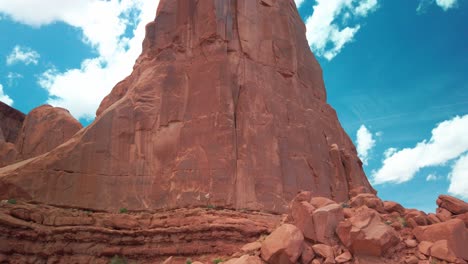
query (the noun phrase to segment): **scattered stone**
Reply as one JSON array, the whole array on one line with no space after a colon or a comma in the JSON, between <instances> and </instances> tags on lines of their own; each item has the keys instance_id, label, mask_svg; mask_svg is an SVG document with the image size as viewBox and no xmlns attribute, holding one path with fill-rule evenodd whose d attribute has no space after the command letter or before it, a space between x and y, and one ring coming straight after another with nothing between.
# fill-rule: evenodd
<instances>
[{"instance_id":1,"label":"scattered stone","mask_svg":"<svg viewBox=\"0 0 468 264\"><path fill-rule=\"evenodd\" d=\"M335 260L338 263L344 263L352 260L352 256L350 252L347 251L342 254L336 257Z\"/></svg>"},{"instance_id":2,"label":"scattered stone","mask_svg":"<svg viewBox=\"0 0 468 264\"><path fill-rule=\"evenodd\" d=\"M315 253L311 246L305 243L304 246L303 251L301 257L301 264L309 264L315 257Z\"/></svg>"},{"instance_id":3,"label":"scattered stone","mask_svg":"<svg viewBox=\"0 0 468 264\"><path fill-rule=\"evenodd\" d=\"M241 249L242 252L247 253L257 251L261 249L262 244L260 242L256 241L255 242L249 243L243 246Z\"/></svg>"},{"instance_id":4,"label":"scattered stone","mask_svg":"<svg viewBox=\"0 0 468 264\"><path fill-rule=\"evenodd\" d=\"M384 210L389 213L395 212L401 215L402 215L405 213L405 209L398 203L390 201L387 201L383 202L384 206Z\"/></svg>"},{"instance_id":5,"label":"scattered stone","mask_svg":"<svg viewBox=\"0 0 468 264\"><path fill-rule=\"evenodd\" d=\"M382 220L377 212L364 206L357 211L355 216L347 220L341 222L338 226L337 233L342 243L348 248L349 248L354 255L358 255L381 256L391 248L395 246L399 243L398 235L394 229L382 222Z\"/></svg>"},{"instance_id":6,"label":"scattered stone","mask_svg":"<svg viewBox=\"0 0 468 264\"><path fill-rule=\"evenodd\" d=\"M468 260L468 250L466 250L466 245L468 245L468 231L463 221L459 219L454 219L446 222L441 223L428 226L418 227L413 230L413 233L419 241L425 241L436 242L440 240L446 240L449 249L453 251L456 257Z\"/></svg>"},{"instance_id":7,"label":"scattered stone","mask_svg":"<svg viewBox=\"0 0 468 264\"><path fill-rule=\"evenodd\" d=\"M368 207L369 208L377 210L379 212L385 212L384 208L384 204L381 199L376 196L376 195L368 193L363 193L356 196L351 199L350 204L353 208L356 208L364 205Z\"/></svg>"},{"instance_id":8,"label":"scattered stone","mask_svg":"<svg viewBox=\"0 0 468 264\"><path fill-rule=\"evenodd\" d=\"M432 247L433 243L428 241L421 241L418 246L418 251L427 256L431 255L430 254L430 248Z\"/></svg>"},{"instance_id":9,"label":"scattered stone","mask_svg":"<svg viewBox=\"0 0 468 264\"><path fill-rule=\"evenodd\" d=\"M412 239L408 239L404 241L405 245L409 248L414 248L418 246L418 242L416 240Z\"/></svg>"},{"instance_id":10,"label":"scattered stone","mask_svg":"<svg viewBox=\"0 0 468 264\"><path fill-rule=\"evenodd\" d=\"M294 263L298 260L302 253L304 237L299 229L293 225L287 224L283 224L269 235L262 244L261 253L261 257L267 262L271 264L283 264Z\"/></svg>"},{"instance_id":11,"label":"scattered stone","mask_svg":"<svg viewBox=\"0 0 468 264\"><path fill-rule=\"evenodd\" d=\"M443 208L447 210L453 214L456 215L467 213L468 213L468 203L464 202L464 201L451 196L445 195L440 195L438 199L437 200L437 205L441 208Z\"/></svg>"}]
</instances>

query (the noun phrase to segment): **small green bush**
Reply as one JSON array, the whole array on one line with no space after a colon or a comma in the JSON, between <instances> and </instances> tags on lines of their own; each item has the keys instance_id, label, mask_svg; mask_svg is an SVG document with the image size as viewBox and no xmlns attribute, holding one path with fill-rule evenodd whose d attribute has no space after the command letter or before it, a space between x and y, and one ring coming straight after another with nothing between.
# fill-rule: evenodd
<instances>
[{"instance_id":1,"label":"small green bush","mask_svg":"<svg viewBox=\"0 0 468 264\"><path fill-rule=\"evenodd\" d=\"M213 261L214 264L218 264L224 261L221 259L216 259L214 260Z\"/></svg>"},{"instance_id":2,"label":"small green bush","mask_svg":"<svg viewBox=\"0 0 468 264\"><path fill-rule=\"evenodd\" d=\"M122 214L124 214L128 213L128 209L126 208L122 208L118 211Z\"/></svg>"},{"instance_id":3,"label":"small green bush","mask_svg":"<svg viewBox=\"0 0 468 264\"><path fill-rule=\"evenodd\" d=\"M403 227L407 227L407 223L405 218L401 217L398 218L398 219L401 224Z\"/></svg>"},{"instance_id":4,"label":"small green bush","mask_svg":"<svg viewBox=\"0 0 468 264\"><path fill-rule=\"evenodd\" d=\"M7 202L10 204L16 204L17 203L16 199L9 199Z\"/></svg>"},{"instance_id":5,"label":"small green bush","mask_svg":"<svg viewBox=\"0 0 468 264\"><path fill-rule=\"evenodd\" d=\"M189 257L186 261L186 264L192 264L192 261Z\"/></svg>"},{"instance_id":6,"label":"small green bush","mask_svg":"<svg viewBox=\"0 0 468 264\"><path fill-rule=\"evenodd\" d=\"M127 264L127 260L126 259L116 255L111 259L110 264Z\"/></svg>"},{"instance_id":7,"label":"small green bush","mask_svg":"<svg viewBox=\"0 0 468 264\"><path fill-rule=\"evenodd\" d=\"M207 205L207 208L210 209L216 209L216 207L215 206L210 204L211 205Z\"/></svg>"},{"instance_id":8,"label":"small green bush","mask_svg":"<svg viewBox=\"0 0 468 264\"><path fill-rule=\"evenodd\" d=\"M347 203L343 203L341 204L342 208L350 208L350 205Z\"/></svg>"}]
</instances>

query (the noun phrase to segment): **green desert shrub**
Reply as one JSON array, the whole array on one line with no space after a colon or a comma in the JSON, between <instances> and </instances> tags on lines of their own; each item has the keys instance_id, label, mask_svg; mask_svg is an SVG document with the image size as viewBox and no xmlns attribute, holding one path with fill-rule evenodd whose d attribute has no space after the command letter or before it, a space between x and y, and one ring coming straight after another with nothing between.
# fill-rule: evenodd
<instances>
[{"instance_id":1,"label":"green desert shrub","mask_svg":"<svg viewBox=\"0 0 468 264\"><path fill-rule=\"evenodd\" d=\"M127 264L127 260L126 259L116 255L111 259L110 264Z\"/></svg>"}]
</instances>

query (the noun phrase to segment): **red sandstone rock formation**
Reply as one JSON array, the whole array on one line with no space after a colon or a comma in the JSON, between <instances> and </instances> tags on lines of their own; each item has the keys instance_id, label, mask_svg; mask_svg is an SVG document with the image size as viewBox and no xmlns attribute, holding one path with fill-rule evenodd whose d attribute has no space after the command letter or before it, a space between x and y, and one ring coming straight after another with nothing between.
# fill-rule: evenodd
<instances>
[{"instance_id":1,"label":"red sandstone rock formation","mask_svg":"<svg viewBox=\"0 0 468 264\"><path fill-rule=\"evenodd\" d=\"M7 105L0 101L0 142L4 141L5 142L15 143L17 139L23 123L24 119L25 119L25 115L19 111Z\"/></svg>"},{"instance_id":2,"label":"red sandstone rock formation","mask_svg":"<svg viewBox=\"0 0 468 264\"><path fill-rule=\"evenodd\" d=\"M68 111L62 108L54 107L48 105L44 105L34 109L23 119L19 112L13 109L0 109L0 115L4 115L5 122L0 123L4 126L0 131L10 131L6 135L7 140L2 142L0 136L0 167L41 155L53 149L68 140L80 130L82 126L77 120L72 117ZM19 129L16 128L19 124Z\"/></svg>"},{"instance_id":3,"label":"red sandstone rock formation","mask_svg":"<svg viewBox=\"0 0 468 264\"><path fill-rule=\"evenodd\" d=\"M15 161L18 153L14 145L17 139L25 118L24 114L11 107L7 105L0 101L0 168Z\"/></svg>"},{"instance_id":4,"label":"red sandstone rock formation","mask_svg":"<svg viewBox=\"0 0 468 264\"><path fill-rule=\"evenodd\" d=\"M131 75L117 85L101 104L96 121L65 144L45 155L20 165L0 170L0 192L2 197L19 197L45 203L113 211L121 206L137 210L194 206L210 204L232 208L262 209L277 212L285 212L289 202L300 189L338 201L347 201L351 190L358 189L364 192L374 192L368 182L351 141L339 124L335 111L327 103L321 69L310 50L305 35L305 27L292 0L247 0L215 1L162 0L155 21L148 25L142 53Z\"/></svg>"},{"instance_id":5,"label":"red sandstone rock formation","mask_svg":"<svg viewBox=\"0 0 468 264\"><path fill-rule=\"evenodd\" d=\"M81 129L82 125L65 109L48 105L43 105L33 110L27 115L17 140L16 147L21 156L20 159L23 160L38 156L47 152L67 141Z\"/></svg>"}]
</instances>

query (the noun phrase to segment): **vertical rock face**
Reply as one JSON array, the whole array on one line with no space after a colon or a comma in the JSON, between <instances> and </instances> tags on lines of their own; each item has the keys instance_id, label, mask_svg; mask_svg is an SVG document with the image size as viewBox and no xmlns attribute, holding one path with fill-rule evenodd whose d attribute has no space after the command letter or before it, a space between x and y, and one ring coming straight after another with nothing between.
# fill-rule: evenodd
<instances>
[{"instance_id":1,"label":"vertical rock face","mask_svg":"<svg viewBox=\"0 0 468 264\"><path fill-rule=\"evenodd\" d=\"M0 101L0 142L6 142L15 143L22 126L24 119L25 119L25 115L19 111L7 105Z\"/></svg>"},{"instance_id":2,"label":"vertical rock face","mask_svg":"<svg viewBox=\"0 0 468 264\"><path fill-rule=\"evenodd\" d=\"M340 201L348 200L350 190L358 187L365 192L373 192L362 169L353 144L339 124L335 111L327 104L321 69L310 50L305 37L305 27L292 0L161 0L155 21L148 25L142 53L131 75L117 85L101 104L96 121L63 145L47 154L21 165L0 169L0 195L30 198L40 202L105 210L112 210L123 207L135 210L207 205L268 210L278 212L286 211L288 203L300 189Z\"/></svg>"}]
</instances>

